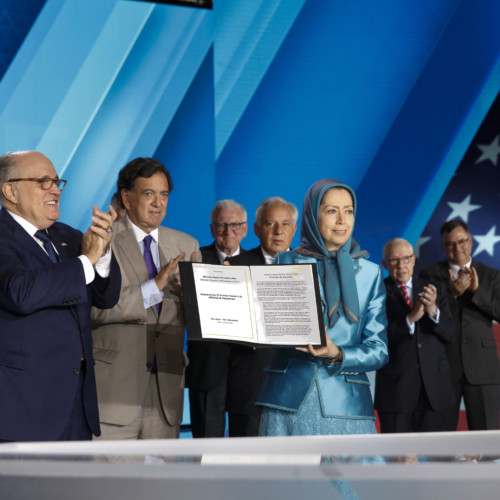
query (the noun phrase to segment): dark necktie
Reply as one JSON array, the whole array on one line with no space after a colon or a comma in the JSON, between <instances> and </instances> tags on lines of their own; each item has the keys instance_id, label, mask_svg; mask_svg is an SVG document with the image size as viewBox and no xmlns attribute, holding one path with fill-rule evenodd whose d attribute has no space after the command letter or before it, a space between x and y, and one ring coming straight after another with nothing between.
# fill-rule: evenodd
<instances>
[{"instance_id":1,"label":"dark necktie","mask_svg":"<svg viewBox=\"0 0 500 500\"><path fill-rule=\"evenodd\" d=\"M151 235L147 235L143 240L144 246L144 259L148 272L150 279L153 279L158 273L157 269L152 256L151 249L151 243L153 239Z\"/></svg>"},{"instance_id":2,"label":"dark necktie","mask_svg":"<svg viewBox=\"0 0 500 500\"><path fill-rule=\"evenodd\" d=\"M412 308L412 302L410 298L408 293L407 288L405 285L401 285L400 287L403 293L405 301L410 308Z\"/></svg>"},{"instance_id":3,"label":"dark necktie","mask_svg":"<svg viewBox=\"0 0 500 500\"><path fill-rule=\"evenodd\" d=\"M154 278L158 273L158 271L152 257L151 248L151 244L153 239L151 235L147 235L143 240L144 246L144 259L148 272L150 279L154 279ZM161 302L156 304L157 309L159 315L160 314L162 305Z\"/></svg>"},{"instance_id":4,"label":"dark necktie","mask_svg":"<svg viewBox=\"0 0 500 500\"><path fill-rule=\"evenodd\" d=\"M144 246L144 259L148 272L150 279L154 279L154 278L158 273L156 266L153 260L151 249L151 243L153 239L151 235L147 235L143 240ZM156 353L153 360L152 370L151 368L152 373L157 373L157 366ZM161 311L161 302L156 304L156 308L159 316Z\"/></svg>"},{"instance_id":5,"label":"dark necktie","mask_svg":"<svg viewBox=\"0 0 500 500\"><path fill-rule=\"evenodd\" d=\"M54 249L51 241L46 231L44 230L39 230L35 232L35 237L41 241L42 241L44 248L52 262L55 263L61 262L61 258Z\"/></svg>"}]
</instances>

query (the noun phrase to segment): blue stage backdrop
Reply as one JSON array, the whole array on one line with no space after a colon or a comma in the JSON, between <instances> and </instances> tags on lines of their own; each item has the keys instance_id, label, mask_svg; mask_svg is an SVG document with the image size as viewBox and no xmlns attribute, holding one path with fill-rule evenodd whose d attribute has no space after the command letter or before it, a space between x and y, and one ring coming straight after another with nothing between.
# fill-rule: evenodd
<instances>
[{"instance_id":1,"label":"blue stage backdrop","mask_svg":"<svg viewBox=\"0 0 500 500\"><path fill-rule=\"evenodd\" d=\"M351 184L359 194L359 211L354 235L378 262L383 244L389 237L402 236L417 244L418 238L437 238L436 229L452 210L460 217L470 212L478 258L489 256L496 267L497 228L493 222L477 228L473 217L496 213L498 194L481 199L491 177L477 173L498 167L498 111L494 111L490 135L477 139L476 154L488 147L471 175L453 177L500 89L500 1L491 0L368 0L359 3L342 0L214 0L212 9L130 0L3 0L0 4L0 150L37 149L51 157L61 177L69 181L61 202L62 220L85 230L93 205L107 206L114 189L118 170L135 156L155 156L170 168L175 185L164 224L193 234L202 245L210 243L209 213L216 200L231 197L245 204L253 225L255 208L264 197L280 195L300 206L308 186L320 178L333 177ZM449 211L439 209L439 201L453 178L454 194L443 202ZM244 244L248 248L258 244L252 230ZM467 187L455 187L464 177ZM482 208L466 213L466 206Z\"/></svg>"},{"instance_id":2,"label":"blue stage backdrop","mask_svg":"<svg viewBox=\"0 0 500 500\"><path fill-rule=\"evenodd\" d=\"M129 0L1 0L0 5L0 152L35 148L51 158L60 176L69 181L61 201L62 220L85 231L94 205L107 206L115 188L118 169L136 156L153 156L166 164L175 182L164 224L190 233L203 245L210 244L209 213L216 200L230 197L246 205L251 228L256 207L267 196L282 196L300 208L305 192L319 178L334 177L352 185L358 192L359 208L354 235L378 263L385 240L399 235L411 240L425 265L440 258L438 226L452 215L470 222L475 244L474 256L500 269L500 224L495 220L499 204L500 104L493 104L500 90L500 1L491 0L214 0L212 9ZM259 243L251 230L244 243L248 249Z\"/></svg>"}]
</instances>

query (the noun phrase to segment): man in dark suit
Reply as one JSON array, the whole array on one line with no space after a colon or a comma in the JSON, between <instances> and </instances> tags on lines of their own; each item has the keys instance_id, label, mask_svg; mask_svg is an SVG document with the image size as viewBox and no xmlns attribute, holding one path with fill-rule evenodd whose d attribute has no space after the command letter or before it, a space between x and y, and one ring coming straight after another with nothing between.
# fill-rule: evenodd
<instances>
[{"instance_id":1,"label":"man in dark suit","mask_svg":"<svg viewBox=\"0 0 500 500\"><path fill-rule=\"evenodd\" d=\"M454 320L449 309L446 291L442 286L413 276L415 257L411 243L401 238L396 238L388 241L384 247L382 265L390 274L384 281L387 293L386 308L388 322L389 362L376 373L375 399L375 407L378 411L382 433L403 432L437 432L443 430L447 410L452 401L453 391L448 360L444 346L455 338L455 327Z\"/></svg>"},{"instance_id":2,"label":"man in dark suit","mask_svg":"<svg viewBox=\"0 0 500 500\"><path fill-rule=\"evenodd\" d=\"M100 433L92 350L90 310L92 304L104 308L113 306L118 300L121 281L119 266L108 251L116 212L105 213L94 207L91 226L84 235L59 221L59 200L66 181L60 180L50 160L38 151L6 153L0 159L1 212L0 219L0 441L84 440Z\"/></svg>"},{"instance_id":3,"label":"man in dark suit","mask_svg":"<svg viewBox=\"0 0 500 500\"><path fill-rule=\"evenodd\" d=\"M197 341L188 343L188 352L189 364L186 370L186 386L189 390L191 426L193 437L223 437L225 432L226 412L227 365L230 353L230 345L221 342ZM200 248L203 262L210 264L223 264L227 258L245 251L240 247L240 243L247 233L247 213L243 206L233 200L221 200L216 203L211 213L211 231L214 241L211 245Z\"/></svg>"},{"instance_id":4,"label":"man in dark suit","mask_svg":"<svg viewBox=\"0 0 500 500\"><path fill-rule=\"evenodd\" d=\"M230 347L230 356L228 366L228 374L226 404L230 422L230 435L241 436L258 436L262 407L258 407L254 404L258 396L265 374L264 369L273 359L276 349L270 348L255 348L234 344ZM257 247L232 258L228 259L230 265L256 265L271 264L278 252L288 251L297 228L298 211L294 205L279 197L272 197L263 201L256 210L254 231L261 244ZM231 420L235 429L231 435Z\"/></svg>"},{"instance_id":5,"label":"man in dark suit","mask_svg":"<svg viewBox=\"0 0 500 500\"><path fill-rule=\"evenodd\" d=\"M463 396L466 410L468 427L471 430L490 430L499 428L500 395L500 364L491 321L500 321L500 271L471 259L472 245L472 237L466 223L460 220L450 220L440 227L441 246L446 255L446 260L437 263L423 270L422 275L430 279L441 282L447 288L451 311L456 321L458 334L456 339L447 349L455 391L454 405L449 410L445 430L454 431L457 427L461 400Z\"/></svg>"}]
</instances>

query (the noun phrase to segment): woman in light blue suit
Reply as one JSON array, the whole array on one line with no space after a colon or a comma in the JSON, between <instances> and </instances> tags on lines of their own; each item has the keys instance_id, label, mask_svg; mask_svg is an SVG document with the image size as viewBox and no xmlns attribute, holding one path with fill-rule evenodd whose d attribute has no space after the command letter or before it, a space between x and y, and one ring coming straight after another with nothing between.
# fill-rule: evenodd
<instances>
[{"instance_id":1,"label":"woman in light blue suit","mask_svg":"<svg viewBox=\"0 0 500 500\"><path fill-rule=\"evenodd\" d=\"M278 254L274 263L283 264L316 262L327 334L327 347L313 348L281 349L273 362L266 368L267 374L257 404L264 407L261 419L260 436L376 433L372 397L366 373L381 368L388 360L385 305L385 288L380 267L366 260L367 253L359 250L357 243L351 239L356 210L356 195L350 187L334 179L317 181L308 191L304 203L301 227L301 246L295 250Z\"/></svg>"}]
</instances>

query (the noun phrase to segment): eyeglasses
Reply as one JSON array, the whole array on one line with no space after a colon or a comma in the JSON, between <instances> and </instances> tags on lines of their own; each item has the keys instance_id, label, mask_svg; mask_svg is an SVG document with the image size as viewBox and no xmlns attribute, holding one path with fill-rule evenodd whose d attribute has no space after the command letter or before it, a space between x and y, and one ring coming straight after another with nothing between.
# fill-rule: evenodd
<instances>
[{"instance_id":1,"label":"eyeglasses","mask_svg":"<svg viewBox=\"0 0 500 500\"><path fill-rule=\"evenodd\" d=\"M38 183L43 190L50 190L54 183L60 191L64 190L65 186L67 182L66 180L58 179L59 178L54 179L47 177L41 178L20 178L10 179L6 182L32 181Z\"/></svg>"},{"instance_id":2,"label":"eyeglasses","mask_svg":"<svg viewBox=\"0 0 500 500\"><path fill-rule=\"evenodd\" d=\"M216 230L217 233L222 233L227 229L229 229L234 232L238 232L240 230L241 226L247 223L248 222L241 222L237 223L212 223L212 227Z\"/></svg>"},{"instance_id":3,"label":"eyeglasses","mask_svg":"<svg viewBox=\"0 0 500 500\"><path fill-rule=\"evenodd\" d=\"M395 257L387 259L387 264L388 262L389 266L394 267L398 266L400 263L404 264L408 264L410 261L414 256L414 254L407 256L400 257L402 258L397 258Z\"/></svg>"},{"instance_id":4,"label":"eyeglasses","mask_svg":"<svg viewBox=\"0 0 500 500\"><path fill-rule=\"evenodd\" d=\"M456 242L448 241L443 242L444 246L447 248L451 248L455 247L464 246L468 241L469 243L469 237L465 238L464 238L457 241Z\"/></svg>"}]
</instances>

